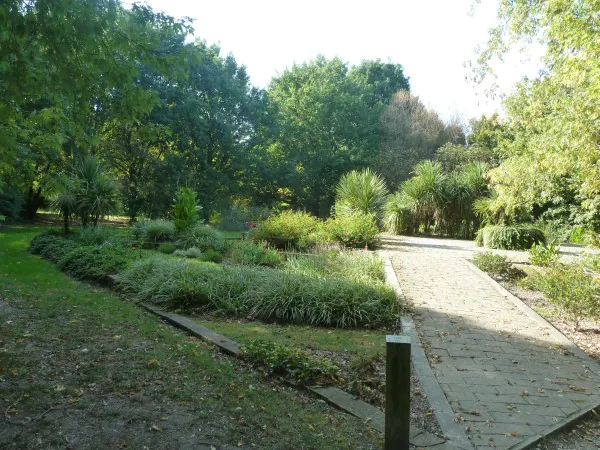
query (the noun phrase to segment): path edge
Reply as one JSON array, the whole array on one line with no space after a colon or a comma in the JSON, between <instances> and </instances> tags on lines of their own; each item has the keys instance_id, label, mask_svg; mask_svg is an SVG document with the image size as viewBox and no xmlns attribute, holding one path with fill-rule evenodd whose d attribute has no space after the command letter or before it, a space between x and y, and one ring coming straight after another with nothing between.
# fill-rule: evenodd
<instances>
[{"instance_id":1,"label":"path edge","mask_svg":"<svg viewBox=\"0 0 600 450\"><path fill-rule=\"evenodd\" d=\"M407 314L400 317L403 332L410 336L412 344L411 353L412 363L423 390L433 410L441 430L448 439L448 443L465 450L474 449L463 427L455 421L455 415L441 387L430 366L411 316ZM388 254L381 254L384 264L386 281L395 291L400 298L405 298L390 258Z\"/></svg>"},{"instance_id":2,"label":"path edge","mask_svg":"<svg viewBox=\"0 0 600 450\"><path fill-rule=\"evenodd\" d=\"M600 375L600 364L597 363L559 330L520 299L505 288L486 273L477 267L470 261L466 259L464 261L468 268L485 280L488 284L494 287L501 295L509 300L518 308L538 324L546 325L553 337L569 348L570 351L586 361L588 368L593 372ZM535 435L511 447L510 450L521 450L530 449L548 437L581 420L587 416L594 410L600 408L600 401L596 404L586 407L552 426L544 431L544 433Z\"/></svg>"}]
</instances>

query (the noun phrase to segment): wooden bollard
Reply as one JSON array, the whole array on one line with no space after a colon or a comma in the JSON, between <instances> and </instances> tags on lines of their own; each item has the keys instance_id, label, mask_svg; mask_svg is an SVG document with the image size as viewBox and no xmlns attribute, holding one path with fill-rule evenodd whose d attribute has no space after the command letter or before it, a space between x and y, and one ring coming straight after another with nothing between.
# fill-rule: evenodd
<instances>
[{"instance_id":1,"label":"wooden bollard","mask_svg":"<svg viewBox=\"0 0 600 450\"><path fill-rule=\"evenodd\" d=\"M393 335L387 335L386 340L386 394L385 417L385 450L409 450L410 417L410 374L411 344L410 337Z\"/></svg>"}]
</instances>

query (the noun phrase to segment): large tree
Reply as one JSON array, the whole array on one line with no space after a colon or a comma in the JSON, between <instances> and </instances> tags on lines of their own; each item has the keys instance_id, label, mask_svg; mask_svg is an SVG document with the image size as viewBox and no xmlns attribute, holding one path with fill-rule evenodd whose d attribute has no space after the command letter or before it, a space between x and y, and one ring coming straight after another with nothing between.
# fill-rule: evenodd
<instances>
[{"instance_id":1,"label":"large tree","mask_svg":"<svg viewBox=\"0 0 600 450\"><path fill-rule=\"evenodd\" d=\"M500 25L492 31L490 42L480 59L480 76L488 72L492 57L501 55L516 42L541 41L546 47L544 70L537 79L525 79L518 85L516 93L506 100L509 127L514 139L501 146L505 157L501 165L490 174L500 196L507 201L538 212L554 210L570 223L580 222L600 230L600 61L600 0L552 0L548 1L510 0L502 3L499 11Z\"/></svg>"}]
</instances>

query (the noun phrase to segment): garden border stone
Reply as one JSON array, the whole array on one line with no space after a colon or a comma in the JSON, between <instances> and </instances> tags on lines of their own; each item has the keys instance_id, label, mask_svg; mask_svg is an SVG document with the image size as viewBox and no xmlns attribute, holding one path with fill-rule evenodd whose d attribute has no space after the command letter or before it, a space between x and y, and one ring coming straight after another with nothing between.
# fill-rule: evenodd
<instances>
[{"instance_id":1,"label":"garden border stone","mask_svg":"<svg viewBox=\"0 0 600 450\"><path fill-rule=\"evenodd\" d=\"M465 259L464 261L468 268L478 275L497 290L500 294L509 300L518 308L537 323L546 326L553 337L566 347L573 353L587 362L586 367L590 369L593 373L600 375L600 364L596 363L594 360L539 314L520 299L511 293L495 280L486 273L477 267L470 261ZM510 450L523 450L531 448L538 444L544 439L554 434L586 417L600 407L600 401L598 403L585 408L576 413L571 415L560 421L551 427L546 429L541 433L535 435L511 447Z\"/></svg>"},{"instance_id":2,"label":"garden border stone","mask_svg":"<svg viewBox=\"0 0 600 450\"><path fill-rule=\"evenodd\" d=\"M441 387L430 366L412 319L411 315L403 315L401 319L402 330L410 337L413 344L412 349L412 363L423 390L428 400L442 431L449 438L448 443L458 448L467 450L473 448L463 427L456 422L452 409ZM395 290L399 297L404 298L402 290L390 259L388 255L381 254L384 261L385 274L387 283Z\"/></svg>"}]
</instances>

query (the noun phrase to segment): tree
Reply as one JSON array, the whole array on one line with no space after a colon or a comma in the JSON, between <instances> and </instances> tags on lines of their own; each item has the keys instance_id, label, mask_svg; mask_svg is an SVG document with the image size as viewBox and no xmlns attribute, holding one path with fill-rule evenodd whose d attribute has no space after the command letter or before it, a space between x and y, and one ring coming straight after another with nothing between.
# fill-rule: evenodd
<instances>
[{"instance_id":1,"label":"tree","mask_svg":"<svg viewBox=\"0 0 600 450\"><path fill-rule=\"evenodd\" d=\"M294 66L272 81L268 94L275 113L275 124L279 131L277 136L271 140L267 151L280 170L279 185L286 201L296 208L307 208L316 215L325 216L329 214L335 195L335 185L330 181L353 169L364 167L372 160L378 146L377 121L384 105L375 99L377 95L372 85L368 84L368 76L363 76L360 67L351 77L346 64L337 58L329 60L320 55L314 61ZM383 89L379 95L384 96Z\"/></svg>"},{"instance_id":2,"label":"tree","mask_svg":"<svg viewBox=\"0 0 600 450\"><path fill-rule=\"evenodd\" d=\"M433 158L437 148L444 144L448 137L444 135L445 124L434 111L428 110L418 98L407 91L397 93L381 115L380 122L382 133L381 148L374 162L374 167L384 178L389 186L395 186L408 179L414 166L421 161Z\"/></svg>"},{"instance_id":3,"label":"tree","mask_svg":"<svg viewBox=\"0 0 600 450\"><path fill-rule=\"evenodd\" d=\"M354 170L343 175L336 188L336 209L343 210L354 213L377 215L388 194L388 190L382 178L368 168L361 171Z\"/></svg>"},{"instance_id":4,"label":"tree","mask_svg":"<svg viewBox=\"0 0 600 450\"><path fill-rule=\"evenodd\" d=\"M516 92L506 100L508 124L513 140L502 145L503 161L490 175L501 202L531 211L562 211L562 221L569 223L580 223L600 231L600 164L598 124L600 117L600 47L598 37L600 0L566 0L540 1L512 0L501 4L499 12L500 25L493 29L487 46L480 56L477 76L483 76L489 72L490 60L495 56L500 56L517 42L541 41L546 47L544 70L536 80L524 79L518 84Z\"/></svg>"}]
</instances>

